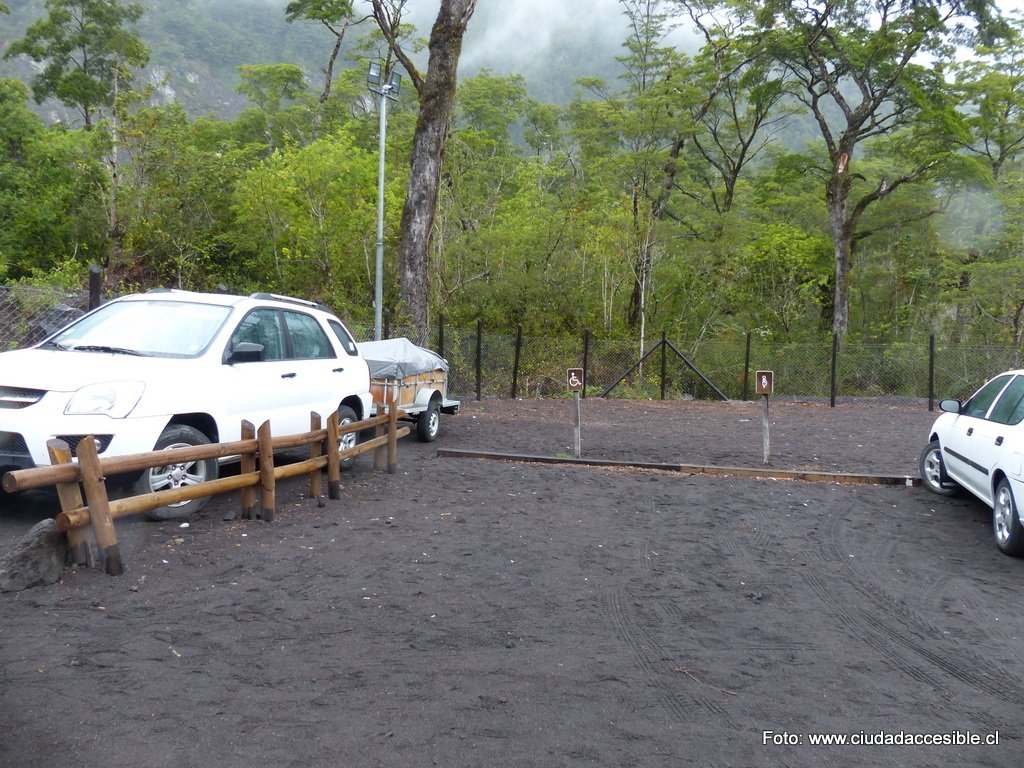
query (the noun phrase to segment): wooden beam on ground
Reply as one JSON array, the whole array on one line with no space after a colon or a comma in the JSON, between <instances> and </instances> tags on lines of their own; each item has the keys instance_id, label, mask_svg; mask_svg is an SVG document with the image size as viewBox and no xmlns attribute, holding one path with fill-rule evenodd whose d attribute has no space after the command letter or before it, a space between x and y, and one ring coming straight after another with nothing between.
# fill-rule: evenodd
<instances>
[{"instance_id":1,"label":"wooden beam on ground","mask_svg":"<svg viewBox=\"0 0 1024 768\"><path fill-rule=\"evenodd\" d=\"M921 485L920 478L904 475L860 474L802 470L783 470L764 468L733 467L622 461L594 459L583 459L499 453L489 451L440 448L437 452L437 457L462 458L471 458L529 463L587 466L602 468L621 468L655 470L688 474L776 479L847 484L861 484L915 486Z\"/></svg>"}]
</instances>

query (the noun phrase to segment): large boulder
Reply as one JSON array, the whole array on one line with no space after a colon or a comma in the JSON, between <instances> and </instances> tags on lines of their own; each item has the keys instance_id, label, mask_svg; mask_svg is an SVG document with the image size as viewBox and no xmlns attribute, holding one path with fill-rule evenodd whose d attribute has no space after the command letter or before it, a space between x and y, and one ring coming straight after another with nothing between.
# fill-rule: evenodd
<instances>
[{"instance_id":1,"label":"large boulder","mask_svg":"<svg viewBox=\"0 0 1024 768\"><path fill-rule=\"evenodd\" d=\"M67 544L65 535L56 529L55 519L46 519L36 524L8 555L0 556L0 591L17 591L37 586L55 583L60 577L64 569L67 555Z\"/></svg>"}]
</instances>

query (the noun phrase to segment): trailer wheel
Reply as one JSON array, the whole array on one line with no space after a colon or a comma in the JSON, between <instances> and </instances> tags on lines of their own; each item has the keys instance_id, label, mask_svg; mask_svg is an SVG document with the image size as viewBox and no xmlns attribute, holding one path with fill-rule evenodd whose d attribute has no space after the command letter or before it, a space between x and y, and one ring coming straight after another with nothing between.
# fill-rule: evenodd
<instances>
[{"instance_id":1,"label":"trailer wheel","mask_svg":"<svg viewBox=\"0 0 1024 768\"><path fill-rule=\"evenodd\" d=\"M417 417L417 436L420 442L431 442L435 440L439 432L440 422L440 402L436 399L432 399L425 410Z\"/></svg>"}]
</instances>

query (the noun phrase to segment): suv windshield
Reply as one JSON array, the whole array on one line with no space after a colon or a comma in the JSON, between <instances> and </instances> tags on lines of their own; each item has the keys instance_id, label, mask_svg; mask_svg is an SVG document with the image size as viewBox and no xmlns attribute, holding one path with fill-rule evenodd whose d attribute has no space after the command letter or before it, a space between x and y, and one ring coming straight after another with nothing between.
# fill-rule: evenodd
<instances>
[{"instance_id":1,"label":"suv windshield","mask_svg":"<svg viewBox=\"0 0 1024 768\"><path fill-rule=\"evenodd\" d=\"M109 352L171 358L186 358L199 356L206 350L230 313L230 308L225 306L173 301L133 301L112 301L48 340L44 346L70 350Z\"/></svg>"}]
</instances>

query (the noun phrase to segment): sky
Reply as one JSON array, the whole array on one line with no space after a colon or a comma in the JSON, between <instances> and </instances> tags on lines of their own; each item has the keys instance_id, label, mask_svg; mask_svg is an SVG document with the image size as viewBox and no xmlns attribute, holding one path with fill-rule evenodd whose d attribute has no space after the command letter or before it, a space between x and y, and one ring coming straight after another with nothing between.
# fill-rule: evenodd
<instances>
[{"instance_id":1,"label":"sky","mask_svg":"<svg viewBox=\"0 0 1024 768\"><path fill-rule=\"evenodd\" d=\"M498 74L522 70L521 62L551 57L565 35L580 36L602 42L602 49L621 45L628 33L627 22L620 0L478 0L477 8L469 24L459 68L474 72L481 67L491 68ZM438 11L439 0L408 0L406 8L407 16L426 37ZM671 39L678 48L696 50L691 33L680 29ZM1002 12L1024 12L1024 0L996 0Z\"/></svg>"}]
</instances>

